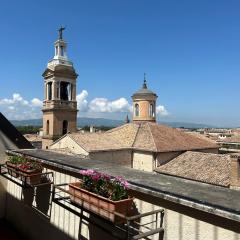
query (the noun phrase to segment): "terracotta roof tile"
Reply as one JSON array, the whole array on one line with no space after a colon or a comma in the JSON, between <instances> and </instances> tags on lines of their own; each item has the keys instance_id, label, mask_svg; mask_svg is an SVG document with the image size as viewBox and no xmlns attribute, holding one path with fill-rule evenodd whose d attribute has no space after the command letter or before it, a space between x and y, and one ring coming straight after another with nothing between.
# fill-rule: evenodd
<instances>
[{"instance_id":1,"label":"terracotta roof tile","mask_svg":"<svg viewBox=\"0 0 240 240\"><path fill-rule=\"evenodd\" d=\"M142 124L129 123L113 129L103 133L73 133L68 135L84 148L87 151L93 151L127 149L136 149L153 152L162 152L175 151L194 150L198 149L219 148L214 142L207 138L203 137L194 136L190 134L183 132L179 130L155 123L140 123Z\"/></svg>"},{"instance_id":2,"label":"terracotta roof tile","mask_svg":"<svg viewBox=\"0 0 240 240\"><path fill-rule=\"evenodd\" d=\"M154 141L158 152L178 151L187 150L205 149L210 148L218 148L218 145L213 141L203 136L186 133L178 129L172 128L164 125L160 125L155 123L147 123L150 127L153 138Z\"/></svg>"},{"instance_id":3,"label":"terracotta roof tile","mask_svg":"<svg viewBox=\"0 0 240 240\"><path fill-rule=\"evenodd\" d=\"M232 135L234 136L223 138L225 139L219 140L219 142L230 143L240 143L240 135Z\"/></svg>"},{"instance_id":4,"label":"terracotta roof tile","mask_svg":"<svg viewBox=\"0 0 240 240\"><path fill-rule=\"evenodd\" d=\"M138 149L139 149L156 152L157 150L154 140L149 124L141 124L134 143L133 148Z\"/></svg>"},{"instance_id":5,"label":"terracotta roof tile","mask_svg":"<svg viewBox=\"0 0 240 240\"><path fill-rule=\"evenodd\" d=\"M117 127L108 131L104 133L107 138L108 136L111 140L111 138L118 142L123 147L132 147L134 143L137 133L138 133L139 125L130 123L128 124L126 124L119 127Z\"/></svg>"},{"instance_id":6,"label":"terracotta roof tile","mask_svg":"<svg viewBox=\"0 0 240 240\"><path fill-rule=\"evenodd\" d=\"M72 134L67 134L74 140L87 151L89 152L94 151L108 150L121 148L121 145L112 138L108 138L104 133L70 133Z\"/></svg>"},{"instance_id":7,"label":"terracotta roof tile","mask_svg":"<svg viewBox=\"0 0 240 240\"><path fill-rule=\"evenodd\" d=\"M207 183L217 185L228 187L230 184L230 155L220 154L207 153L187 151L169 162L161 166L156 169L157 172L189 179Z\"/></svg>"},{"instance_id":8,"label":"terracotta roof tile","mask_svg":"<svg viewBox=\"0 0 240 240\"><path fill-rule=\"evenodd\" d=\"M42 137L37 134L25 134L24 136L27 140L31 142L34 141L42 141Z\"/></svg>"}]
</instances>

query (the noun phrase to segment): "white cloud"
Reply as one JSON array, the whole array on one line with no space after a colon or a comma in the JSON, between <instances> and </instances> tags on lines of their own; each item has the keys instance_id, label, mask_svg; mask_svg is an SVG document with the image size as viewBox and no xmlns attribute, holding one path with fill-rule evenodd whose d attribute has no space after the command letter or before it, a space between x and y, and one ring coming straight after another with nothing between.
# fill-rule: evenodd
<instances>
[{"instance_id":1,"label":"white cloud","mask_svg":"<svg viewBox=\"0 0 240 240\"><path fill-rule=\"evenodd\" d=\"M116 100L112 101L107 100L109 99L103 98L96 98L92 100L89 105L89 111L92 112L107 112L105 113L114 112L129 112L130 110L130 106L128 102L125 98L120 98Z\"/></svg>"},{"instance_id":2,"label":"white cloud","mask_svg":"<svg viewBox=\"0 0 240 240\"><path fill-rule=\"evenodd\" d=\"M14 93L11 98L7 99L9 98L0 99L0 112L1 112L9 119L13 120L17 119L18 120L29 119L40 118L42 113L41 114L42 101L37 98L32 99L30 102L26 100L18 93Z\"/></svg>"},{"instance_id":3,"label":"white cloud","mask_svg":"<svg viewBox=\"0 0 240 240\"><path fill-rule=\"evenodd\" d=\"M86 112L88 108L88 101L86 100L88 96L88 92L85 90L84 89L81 93L76 96L77 104L79 111L81 111Z\"/></svg>"},{"instance_id":4,"label":"white cloud","mask_svg":"<svg viewBox=\"0 0 240 240\"><path fill-rule=\"evenodd\" d=\"M128 102L126 98L121 98L114 100L110 100L106 98L102 98L100 97L92 99L90 102L87 99L89 94L85 89L76 96L78 107L79 113L81 116L98 117L104 117L117 119L116 118L122 119L127 113L131 117L132 108L132 104ZM11 98L0 99L0 110L8 119L15 120L15 119L19 120L28 119L41 118L42 116L41 107L42 109L42 101L38 98L34 98L29 101L25 100L19 93L14 93ZM165 107L159 104L156 109L158 115L162 117L169 115L169 114Z\"/></svg>"},{"instance_id":5,"label":"white cloud","mask_svg":"<svg viewBox=\"0 0 240 240\"><path fill-rule=\"evenodd\" d=\"M165 107L161 105L160 105L156 107L156 113L161 116L164 117L164 116L168 116L169 114Z\"/></svg>"},{"instance_id":6,"label":"white cloud","mask_svg":"<svg viewBox=\"0 0 240 240\"><path fill-rule=\"evenodd\" d=\"M42 107L43 104L41 100L37 98L33 98L31 101L32 105L36 107Z\"/></svg>"}]
</instances>

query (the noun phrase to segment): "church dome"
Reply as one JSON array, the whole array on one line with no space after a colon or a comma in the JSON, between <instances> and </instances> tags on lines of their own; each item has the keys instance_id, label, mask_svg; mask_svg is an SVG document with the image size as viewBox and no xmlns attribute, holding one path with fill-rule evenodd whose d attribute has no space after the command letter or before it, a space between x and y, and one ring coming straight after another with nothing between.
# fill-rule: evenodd
<instances>
[{"instance_id":1,"label":"church dome","mask_svg":"<svg viewBox=\"0 0 240 240\"><path fill-rule=\"evenodd\" d=\"M145 78L144 81L142 88L133 94L132 97L133 99L138 98L150 96L153 97L157 97L157 94L147 88L147 83Z\"/></svg>"},{"instance_id":2,"label":"church dome","mask_svg":"<svg viewBox=\"0 0 240 240\"><path fill-rule=\"evenodd\" d=\"M136 92L132 95L133 105L133 122L156 122L156 106L157 94L147 88L146 75L145 73L144 76L144 80L142 88Z\"/></svg>"}]
</instances>

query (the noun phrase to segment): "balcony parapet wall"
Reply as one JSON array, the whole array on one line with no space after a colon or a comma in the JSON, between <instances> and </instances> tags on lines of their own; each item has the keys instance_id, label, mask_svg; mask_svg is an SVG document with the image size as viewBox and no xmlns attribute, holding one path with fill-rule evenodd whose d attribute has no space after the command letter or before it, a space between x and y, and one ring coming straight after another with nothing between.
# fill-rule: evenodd
<instances>
[{"instance_id":1,"label":"balcony parapet wall","mask_svg":"<svg viewBox=\"0 0 240 240\"><path fill-rule=\"evenodd\" d=\"M59 171L63 171L75 177L80 176L79 171L82 169L93 169L103 173L106 173L114 177L121 175L130 183L130 190L140 193L159 200L159 201L164 200L171 202L207 213L238 222L240 223L240 196L239 191L217 186L197 182L159 174L146 172L141 171L125 167L117 166L114 164L98 160L89 160L81 159L78 157L65 155L45 150L37 150L27 150L7 151L8 154L15 155L24 155L31 159L38 161L47 166L58 170Z\"/></svg>"}]
</instances>

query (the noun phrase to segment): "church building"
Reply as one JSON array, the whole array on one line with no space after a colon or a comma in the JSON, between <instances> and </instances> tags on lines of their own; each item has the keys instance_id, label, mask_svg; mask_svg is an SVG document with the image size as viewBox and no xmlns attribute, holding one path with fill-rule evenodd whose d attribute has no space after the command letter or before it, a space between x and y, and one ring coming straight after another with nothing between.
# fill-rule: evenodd
<instances>
[{"instance_id":1,"label":"church building","mask_svg":"<svg viewBox=\"0 0 240 240\"><path fill-rule=\"evenodd\" d=\"M53 143L50 147L50 149L70 154L79 155L79 157L84 158L107 161L141 170L152 172L158 167L170 161L181 154L189 150L194 151L217 153L219 148L214 142L207 138L186 133L180 130L156 123L156 106L157 94L148 89L146 79L144 75L144 81L141 89L136 92L132 95L133 105L133 110L132 123L127 119L126 124L102 133L68 133Z\"/></svg>"},{"instance_id":2,"label":"church building","mask_svg":"<svg viewBox=\"0 0 240 240\"><path fill-rule=\"evenodd\" d=\"M54 45L55 49L55 54L53 59L48 62L47 67L42 76L44 77L44 93L43 110L42 108L43 116L43 134L42 149L48 149L49 145L50 145L59 138L67 133L72 132L70 133L76 132L77 128L77 112L76 89L76 80L78 76L73 66L73 63L68 59L67 54L67 43L63 39L63 30L66 29L61 27L59 30L59 37Z\"/></svg>"}]
</instances>

